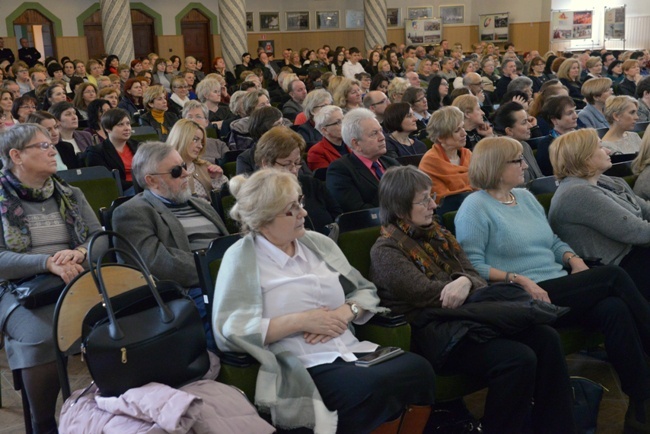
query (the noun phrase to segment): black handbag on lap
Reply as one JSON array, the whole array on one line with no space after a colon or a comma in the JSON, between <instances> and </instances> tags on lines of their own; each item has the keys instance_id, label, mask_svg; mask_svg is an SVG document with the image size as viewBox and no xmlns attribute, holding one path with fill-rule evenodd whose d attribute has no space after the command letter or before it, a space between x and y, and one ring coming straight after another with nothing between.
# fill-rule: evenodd
<instances>
[{"instance_id":1,"label":"black handbag on lap","mask_svg":"<svg viewBox=\"0 0 650 434\"><path fill-rule=\"evenodd\" d=\"M31 277L9 282L10 288L15 295L18 302L24 307L28 309L33 309L56 303L59 297L66 285L60 277L51 273L42 273Z\"/></svg>"},{"instance_id":2,"label":"black handbag on lap","mask_svg":"<svg viewBox=\"0 0 650 434\"><path fill-rule=\"evenodd\" d=\"M183 293L183 288L175 282L165 281L155 282L140 255L126 239L117 233L105 231L92 236L88 251L93 252L92 245L99 236L111 236L119 238L128 249L110 249L94 262L88 257L90 271L104 302L96 306L85 315L82 331L82 352L90 373L102 396L117 396L132 388L155 382L177 387L199 379L207 372L209 365L205 334L202 322L194 302ZM102 277L102 259L111 252L118 252L122 257L127 258L141 271L147 284L110 299Z\"/></svg>"}]
</instances>

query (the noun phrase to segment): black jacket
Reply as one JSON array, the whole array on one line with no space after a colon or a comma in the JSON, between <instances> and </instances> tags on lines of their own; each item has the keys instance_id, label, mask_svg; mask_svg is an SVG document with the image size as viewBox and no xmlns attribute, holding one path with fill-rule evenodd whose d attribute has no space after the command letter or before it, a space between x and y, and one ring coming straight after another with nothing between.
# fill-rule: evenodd
<instances>
[{"instance_id":1,"label":"black jacket","mask_svg":"<svg viewBox=\"0 0 650 434\"><path fill-rule=\"evenodd\" d=\"M86 152L86 166L103 166L110 170L116 169L120 172L120 177L123 189L126 190L132 186L134 182L126 180L126 172L124 164L111 141L107 137L101 144L90 147ZM139 143L133 140L129 140L126 145L135 156Z\"/></svg>"}]
</instances>

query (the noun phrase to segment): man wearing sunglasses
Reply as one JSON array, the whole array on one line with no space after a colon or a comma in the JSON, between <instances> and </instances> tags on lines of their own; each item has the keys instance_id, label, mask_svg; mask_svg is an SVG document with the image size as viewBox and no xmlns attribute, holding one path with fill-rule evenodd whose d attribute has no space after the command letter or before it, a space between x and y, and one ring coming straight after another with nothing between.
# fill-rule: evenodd
<instances>
[{"instance_id":1,"label":"man wearing sunglasses","mask_svg":"<svg viewBox=\"0 0 650 434\"><path fill-rule=\"evenodd\" d=\"M188 181L190 176L181 156L175 149L161 142L148 142L140 145L133 159L132 166L132 175L144 191L116 209L112 221L115 231L125 236L139 251L155 278L175 281L187 289L197 305L204 321L209 348L216 349L203 299L192 251L206 249L213 239L229 234L220 217L208 202L192 197Z\"/></svg>"}]
</instances>

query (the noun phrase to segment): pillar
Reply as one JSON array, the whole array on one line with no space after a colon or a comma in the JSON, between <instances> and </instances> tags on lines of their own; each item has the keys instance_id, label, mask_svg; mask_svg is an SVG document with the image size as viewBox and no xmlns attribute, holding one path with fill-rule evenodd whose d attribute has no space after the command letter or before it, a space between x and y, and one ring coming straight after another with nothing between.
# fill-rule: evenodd
<instances>
[{"instance_id":1,"label":"pillar","mask_svg":"<svg viewBox=\"0 0 650 434\"><path fill-rule=\"evenodd\" d=\"M241 63L241 55L248 50L246 26L245 0L219 0L220 29L222 52L226 65L229 70L234 71L235 65Z\"/></svg>"},{"instance_id":2,"label":"pillar","mask_svg":"<svg viewBox=\"0 0 650 434\"><path fill-rule=\"evenodd\" d=\"M364 0L365 44L366 50L371 50L374 46L379 44L382 47L387 44L387 20L386 9L387 5L386 0Z\"/></svg>"},{"instance_id":3,"label":"pillar","mask_svg":"<svg viewBox=\"0 0 650 434\"><path fill-rule=\"evenodd\" d=\"M103 36L106 53L117 55L122 63L128 63L135 58L130 5L130 0L100 0L100 6L102 21Z\"/></svg>"}]
</instances>

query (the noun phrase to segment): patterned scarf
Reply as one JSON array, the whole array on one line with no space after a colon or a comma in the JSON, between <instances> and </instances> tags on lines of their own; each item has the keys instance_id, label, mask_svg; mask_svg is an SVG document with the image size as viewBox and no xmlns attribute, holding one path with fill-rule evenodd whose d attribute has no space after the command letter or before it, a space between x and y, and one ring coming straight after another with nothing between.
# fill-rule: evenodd
<instances>
[{"instance_id":1,"label":"patterned scarf","mask_svg":"<svg viewBox=\"0 0 650 434\"><path fill-rule=\"evenodd\" d=\"M400 248L421 270L429 279L435 278L438 271L442 270L449 275L462 269L456 256L462 251L459 244L452 234L435 221L428 228L421 228L410 225L402 220L398 220L396 225L382 226L381 235L386 238L391 238L397 242Z\"/></svg>"},{"instance_id":2,"label":"patterned scarf","mask_svg":"<svg viewBox=\"0 0 650 434\"><path fill-rule=\"evenodd\" d=\"M33 202L43 202L54 196L70 237L70 249L84 243L88 235L89 229L81 217L79 206L73 195L72 189L60 178L54 174L47 180L43 188L39 189L30 188L21 183L10 170L4 172L0 170L0 214L6 248L14 252L21 253L28 252L31 248L32 243L30 231L22 204L23 200Z\"/></svg>"}]
</instances>

